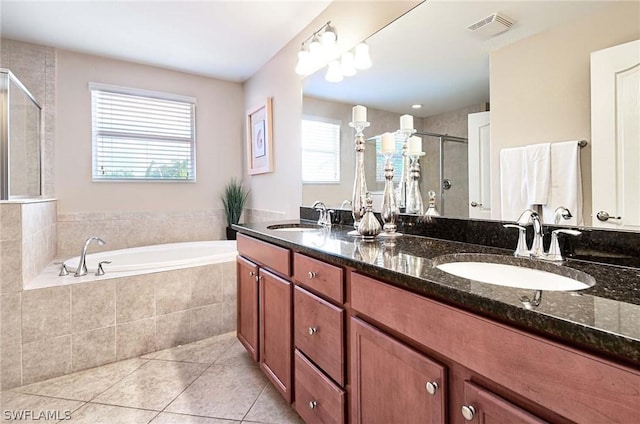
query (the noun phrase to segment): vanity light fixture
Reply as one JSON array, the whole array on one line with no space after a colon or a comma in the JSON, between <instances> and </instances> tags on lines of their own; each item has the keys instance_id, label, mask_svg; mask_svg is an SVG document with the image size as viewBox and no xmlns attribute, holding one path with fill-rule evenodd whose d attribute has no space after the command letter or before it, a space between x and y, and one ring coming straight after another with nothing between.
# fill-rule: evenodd
<instances>
[{"instance_id":1,"label":"vanity light fixture","mask_svg":"<svg viewBox=\"0 0 640 424\"><path fill-rule=\"evenodd\" d=\"M356 74L357 70L367 69L372 66L368 45L364 42L357 45L352 51L348 51L340 55L337 50L337 32L330 21L321 27L303 42L299 51L297 64L295 70L297 74L305 76L309 75L319 68L329 64L325 77L327 81L334 82L341 82L345 76L352 76Z\"/></svg>"}]
</instances>

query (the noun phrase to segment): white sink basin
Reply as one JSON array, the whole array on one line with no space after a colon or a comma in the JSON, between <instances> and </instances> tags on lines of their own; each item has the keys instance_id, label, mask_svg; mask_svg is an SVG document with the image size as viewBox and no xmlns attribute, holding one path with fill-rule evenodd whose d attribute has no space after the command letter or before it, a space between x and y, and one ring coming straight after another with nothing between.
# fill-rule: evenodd
<instances>
[{"instance_id":1,"label":"white sink basin","mask_svg":"<svg viewBox=\"0 0 640 424\"><path fill-rule=\"evenodd\" d=\"M445 257L435 258L436 268L448 273L460 277L484 283L517 288L550 291L572 291L581 290L591 287L595 284L595 279L589 275L580 271L558 265L542 263L527 259L521 259L491 255L469 254L468 258L460 255L449 255L451 260L447 261ZM500 263L500 261L507 262L517 262L517 264Z\"/></svg>"},{"instance_id":2,"label":"white sink basin","mask_svg":"<svg viewBox=\"0 0 640 424\"><path fill-rule=\"evenodd\" d=\"M267 226L267 229L276 231L295 232L312 231L316 231L321 229L325 227L315 224L278 224L276 225Z\"/></svg>"}]
</instances>

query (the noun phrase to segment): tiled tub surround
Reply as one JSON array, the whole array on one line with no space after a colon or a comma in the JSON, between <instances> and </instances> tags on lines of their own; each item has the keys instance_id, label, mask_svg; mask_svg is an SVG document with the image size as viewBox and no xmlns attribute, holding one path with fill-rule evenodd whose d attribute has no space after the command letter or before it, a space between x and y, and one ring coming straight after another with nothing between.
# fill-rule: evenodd
<instances>
[{"instance_id":1,"label":"tiled tub surround","mask_svg":"<svg viewBox=\"0 0 640 424\"><path fill-rule=\"evenodd\" d=\"M2 315L2 388L8 388L27 384L194 341L235 330L236 290L236 272L235 261L216 264L134 276L23 291L16 296L3 296ZM6 342L20 346L10 357L4 358Z\"/></svg>"},{"instance_id":2,"label":"tiled tub surround","mask_svg":"<svg viewBox=\"0 0 640 424\"><path fill-rule=\"evenodd\" d=\"M564 266L582 271L595 278L595 286L576 293L543 291L541 304L537 308L529 309L521 302L522 295L533 299L533 290L518 289L475 282L448 274L434 267L431 260L440 256L461 253L486 253L504 255L506 262L512 257L513 249L503 249L431 238L406 235L397 239L395 243L376 241L369 243L356 241L346 233L353 227L333 225L330 232L277 232L266 227L274 223L248 224L237 227L239 231L268 242L288 248L338 266L346 266L397 286L534 333L539 334L636 366L640 363L640 269L636 268L600 264L578 260L569 260Z\"/></svg>"}]
</instances>

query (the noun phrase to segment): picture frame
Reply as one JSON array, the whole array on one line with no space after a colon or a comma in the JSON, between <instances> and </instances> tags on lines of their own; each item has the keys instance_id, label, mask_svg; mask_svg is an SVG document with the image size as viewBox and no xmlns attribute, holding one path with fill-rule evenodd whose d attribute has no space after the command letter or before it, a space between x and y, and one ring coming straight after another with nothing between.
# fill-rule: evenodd
<instances>
[{"instance_id":1,"label":"picture frame","mask_svg":"<svg viewBox=\"0 0 640 424\"><path fill-rule=\"evenodd\" d=\"M247 138L246 142L247 146L247 167L249 175L255 175L265 173L273 172L273 157L272 134L272 98L267 98L264 103L247 111Z\"/></svg>"}]
</instances>

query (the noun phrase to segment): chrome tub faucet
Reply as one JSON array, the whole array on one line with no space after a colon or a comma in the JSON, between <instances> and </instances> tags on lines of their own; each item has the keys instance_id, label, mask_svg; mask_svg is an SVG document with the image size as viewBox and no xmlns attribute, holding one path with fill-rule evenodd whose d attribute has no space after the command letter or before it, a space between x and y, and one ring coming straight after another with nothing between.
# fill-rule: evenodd
<instances>
[{"instance_id":1,"label":"chrome tub faucet","mask_svg":"<svg viewBox=\"0 0 640 424\"><path fill-rule=\"evenodd\" d=\"M99 237L93 236L86 240L82 250L78 266L74 274L75 277L85 276L88 272L86 264L86 253L88 248L92 241L96 241L98 245L102 246L107 243Z\"/></svg>"}]
</instances>

